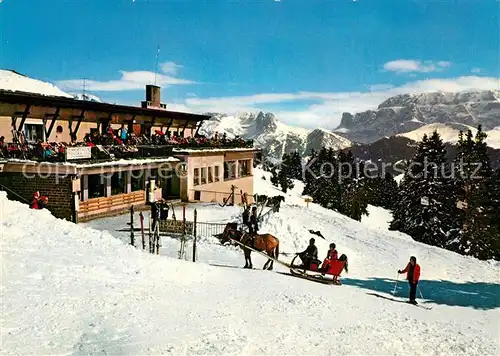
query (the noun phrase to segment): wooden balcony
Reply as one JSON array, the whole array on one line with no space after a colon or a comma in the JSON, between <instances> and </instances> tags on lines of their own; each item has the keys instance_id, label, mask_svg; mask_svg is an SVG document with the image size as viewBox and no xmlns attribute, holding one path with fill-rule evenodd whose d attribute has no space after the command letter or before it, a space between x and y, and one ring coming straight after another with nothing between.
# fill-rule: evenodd
<instances>
[{"instance_id":1,"label":"wooden balcony","mask_svg":"<svg viewBox=\"0 0 500 356\"><path fill-rule=\"evenodd\" d=\"M114 215L122 213L130 209L130 205L143 205L146 203L145 190L141 190L125 194L120 194L107 197L93 198L83 202L80 202L78 214L79 220L83 221L95 218Z\"/></svg>"}]
</instances>

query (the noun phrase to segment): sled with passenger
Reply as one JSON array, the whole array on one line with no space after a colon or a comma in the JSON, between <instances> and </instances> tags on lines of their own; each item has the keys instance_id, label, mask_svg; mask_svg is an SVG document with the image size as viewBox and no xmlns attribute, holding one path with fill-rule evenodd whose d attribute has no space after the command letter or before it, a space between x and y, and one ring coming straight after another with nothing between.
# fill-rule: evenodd
<instances>
[{"instance_id":1,"label":"sled with passenger","mask_svg":"<svg viewBox=\"0 0 500 356\"><path fill-rule=\"evenodd\" d=\"M297 258L299 258L301 254L297 254L292 260L290 264L290 273L294 276L323 283L341 285L339 278L343 270L348 271L348 265L347 256L343 254L337 259L327 261L325 266L323 268L321 261L317 259L312 261L308 265L304 265L302 262L298 263Z\"/></svg>"}]
</instances>

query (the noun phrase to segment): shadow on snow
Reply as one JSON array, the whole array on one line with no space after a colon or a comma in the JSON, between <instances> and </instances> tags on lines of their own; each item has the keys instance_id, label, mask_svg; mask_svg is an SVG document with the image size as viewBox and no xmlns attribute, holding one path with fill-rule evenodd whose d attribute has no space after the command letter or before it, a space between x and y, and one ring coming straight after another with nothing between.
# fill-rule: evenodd
<instances>
[{"instance_id":1,"label":"shadow on snow","mask_svg":"<svg viewBox=\"0 0 500 356\"><path fill-rule=\"evenodd\" d=\"M477 282L458 283L442 280L421 280L418 285L426 303L432 303L453 306L469 307L486 310L500 307L500 284ZM347 278L342 278L342 284L354 286L365 289L389 294L392 297L396 280L381 278L370 278L366 280ZM409 292L409 287L408 282L399 280L394 297L408 298ZM420 297L420 293L417 289L417 301Z\"/></svg>"}]
</instances>

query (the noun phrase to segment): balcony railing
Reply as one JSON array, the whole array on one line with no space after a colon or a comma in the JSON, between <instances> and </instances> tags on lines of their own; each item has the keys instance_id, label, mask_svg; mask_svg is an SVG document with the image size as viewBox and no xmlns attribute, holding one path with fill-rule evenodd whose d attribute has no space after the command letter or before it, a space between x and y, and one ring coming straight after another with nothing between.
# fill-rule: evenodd
<instances>
[{"instance_id":1,"label":"balcony railing","mask_svg":"<svg viewBox=\"0 0 500 356\"><path fill-rule=\"evenodd\" d=\"M119 159L135 159L157 157L168 157L172 155L174 149L220 149L243 148L253 148L253 140L231 139L181 138L177 137L169 138L163 138L158 135L154 135L151 139L144 137L139 138L129 137L125 142L115 136L96 136L92 137L86 136L85 142L78 142L69 144L60 142L40 142L36 144L16 142L17 143L8 143L0 142L0 158L8 159L13 158L49 162L63 162L72 158L67 158L67 150L76 147L91 147L85 151L90 152L86 159L92 161L97 161ZM82 157L78 157L80 161L83 161Z\"/></svg>"}]
</instances>

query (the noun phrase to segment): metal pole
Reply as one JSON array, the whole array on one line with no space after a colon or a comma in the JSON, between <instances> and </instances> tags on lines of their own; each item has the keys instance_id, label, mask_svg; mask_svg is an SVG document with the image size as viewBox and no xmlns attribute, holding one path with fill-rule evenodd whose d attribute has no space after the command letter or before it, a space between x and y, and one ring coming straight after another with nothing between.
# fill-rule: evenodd
<instances>
[{"instance_id":1,"label":"metal pole","mask_svg":"<svg viewBox=\"0 0 500 356\"><path fill-rule=\"evenodd\" d=\"M192 255L193 262L196 262L196 257L197 231L197 211L195 208L194 213L194 217L193 238L193 257Z\"/></svg>"},{"instance_id":2,"label":"metal pole","mask_svg":"<svg viewBox=\"0 0 500 356\"><path fill-rule=\"evenodd\" d=\"M154 247L152 241L152 231L151 218L151 214L150 212L148 222L149 228L148 228L149 246L149 252L151 253L155 252L153 250Z\"/></svg>"},{"instance_id":3,"label":"metal pole","mask_svg":"<svg viewBox=\"0 0 500 356\"><path fill-rule=\"evenodd\" d=\"M144 225L144 217L142 212L141 210L140 215L141 230L142 240L142 247L144 251L145 249L145 242Z\"/></svg>"},{"instance_id":4,"label":"metal pole","mask_svg":"<svg viewBox=\"0 0 500 356\"><path fill-rule=\"evenodd\" d=\"M395 285L394 290L392 294L395 295L398 282L399 277L399 273L398 273Z\"/></svg>"},{"instance_id":5,"label":"metal pole","mask_svg":"<svg viewBox=\"0 0 500 356\"><path fill-rule=\"evenodd\" d=\"M130 209L130 220L131 238L131 244L133 247L135 242L134 239L134 223L133 225L134 217L134 209L133 204Z\"/></svg>"}]
</instances>

